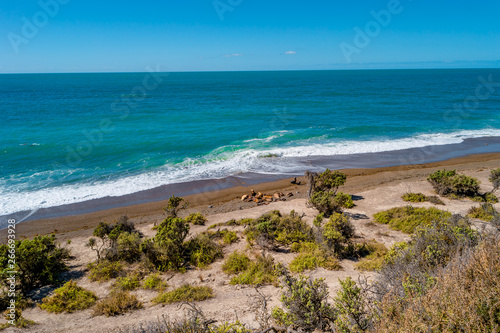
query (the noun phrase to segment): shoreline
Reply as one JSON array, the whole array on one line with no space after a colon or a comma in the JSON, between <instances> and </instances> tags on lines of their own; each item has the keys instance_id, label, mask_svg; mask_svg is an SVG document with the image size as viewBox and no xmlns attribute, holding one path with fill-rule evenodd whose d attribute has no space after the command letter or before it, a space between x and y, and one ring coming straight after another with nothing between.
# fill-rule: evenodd
<instances>
[{"instance_id":1,"label":"shoreline","mask_svg":"<svg viewBox=\"0 0 500 333\"><path fill-rule=\"evenodd\" d=\"M301 177L306 170L315 171L321 171L327 168L341 170L357 169L361 168L368 169L406 165L414 165L437 162L463 157L475 154L496 153L500 152L500 137L481 137L465 139L459 143L429 146L381 152L328 156L312 156L296 158L284 157L280 162L289 162L300 166L301 172L282 174L269 174L245 173L218 179L197 180L186 182L163 185L153 188L119 196L108 196L74 203L66 204L31 210L20 211L6 215L0 216L0 229L5 228L9 219L23 222L88 214L95 212L168 200L171 195L186 196L224 190L236 187L245 187L272 182L280 181L293 177Z\"/></svg>"},{"instance_id":2,"label":"shoreline","mask_svg":"<svg viewBox=\"0 0 500 333\"><path fill-rule=\"evenodd\" d=\"M443 161L373 168L351 168L341 170L348 176L346 185L341 188L342 191L351 194L374 188L383 184L411 179L425 179L429 173L441 168L455 169L459 171L477 169L491 169L500 167L500 153L483 153L448 159ZM124 214L139 224L156 222L164 218L163 208L167 204L165 200L148 202L123 206L82 214L30 220L19 223L16 227L18 235L23 238L52 233L61 234L87 230L96 226L100 221L113 222ZM204 215L212 215L232 211L249 209L255 207L256 203L241 202L241 196L249 193L250 189L270 194L277 192L292 192L293 196L290 200L307 197L307 187L302 176L297 178L301 185L294 185L290 183L290 177L256 184L252 183L241 183L234 186L211 191L183 196L190 204L189 208L183 213L200 212ZM0 233L3 240L6 233L6 229L2 229Z\"/></svg>"}]
</instances>

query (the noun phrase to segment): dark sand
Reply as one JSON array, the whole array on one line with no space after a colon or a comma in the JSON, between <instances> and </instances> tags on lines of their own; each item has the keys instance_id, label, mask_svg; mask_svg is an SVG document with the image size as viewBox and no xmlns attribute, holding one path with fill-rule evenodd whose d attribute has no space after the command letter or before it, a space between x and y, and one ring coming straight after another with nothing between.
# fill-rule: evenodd
<instances>
[{"instance_id":1,"label":"dark sand","mask_svg":"<svg viewBox=\"0 0 500 333\"><path fill-rule=\"evenodd\" d=\"M60 234L62 239L74 237L84 233L89 233L88 229L95 227L100 221L113 222L121 216L126 215L136 223L148 223L161 221L163 217L163 208L166 204L165 200L161 200L112 208L88 213L70 216L63 216L22 222L16 226L16 234L18 238L30 237L54 232ZM455 169L459 171L500 168L500 153L485 153L450 159L443 161L428 163L364 169L347 169L343 170L348 176L346 185L341 188L342 191L352 194L388 183L411 179L425 179L428 174L440 168ZM241 196L249 193L251 188L258 192L270 194L277 192L291 192L295 195L291 199L308 196L304 178L300 177L296 180L302 181L301 185L292 185L289 179L285 179L257 184L246 184L242 182L236 186L221 189L217 191L212 191L183 196L191 204L185 214L196 211L208 215L254 207L256 203L241 202ZM6 238L6 229L0 231L0 238L3 243Z\"/></svg>"}]
</instances>

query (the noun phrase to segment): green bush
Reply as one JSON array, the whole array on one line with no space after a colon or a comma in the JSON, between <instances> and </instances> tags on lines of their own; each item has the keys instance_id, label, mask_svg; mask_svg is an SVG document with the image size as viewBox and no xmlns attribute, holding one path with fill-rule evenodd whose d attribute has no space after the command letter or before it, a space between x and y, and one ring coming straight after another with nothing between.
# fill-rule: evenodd
<instances>
[{"instance_id":1,"label":"green bush","mask_svg":"<svg viewBox=\"0 0 500 333\"><path fill-rule=\"evenodd\" d=\"M320 191L325 192L331 192L334 194L336 193L339 187L345 184L347 178L345 174L339 171L332 171L327 169L322 173L318 174L313 181L313 186L312 193Z\"/></svg>"},{"instance_id":2,"label":"green bush","mask_svg":"<svg viewBox=\"0 0 500 333\"><path fill-rule=\"evenodd\" d=\"M54 234L49 236L38 236L31 239L16 241L9 239L7 244L0 245L0 269L1 285L7 287L9 271L16 271L16 289L22 292L23 294L37 287L57 283L59 274L68 269L65 262L69 257L69 252L66 248L61 248L57 242Z\"/></svg>"},{"instance_id":3,"label":"green bush","mask_svg":"<svg viewBox=\"0 0 500 333\"><path fill-rule=\"evenodd\" d=\"M138 300L136 296L129 293L125 291L116 291L111 293L108 297L97 303L94 308L93 316L106 315L107 317L112 316L123 314L129 311L142 308L142 303Z\"/></svg>"},{"instance_id":4,"label":"green bush","mask_svg":"<svg viewBox=\"0 0 500 333\"><path fill-rule=\"evenodd\" d=\"M406 233L412 233L415 229L417 227L421 225L429 225L431 221L440 221L445 220L451 217L451 213L433 207L429 208L417 208L410 206L406 206L404 207L396 207L385 211L379 212L373 215L375 221L384 224L389 224L394 229L402 231Z\"/></svg>"},{"instance_id":5,"label":"green bush","mask_svg":"<svg viewBox=\"0 0 500 333\"><path fill-rule=\"evenodd\" d=\"M337 255L341 255L345 254L347 249L352 246L351 240L354 235L354 228L347 215L338 213L334 213L324 225L322 228L322 232L323 238L329 248L333 249Z\"/></svg>"},{"instance_id":6,"label":"green bush","mask_svg":"<svg viewBox=\"0 0 500 333\"><path fill-rule=\"evenodd\" d=\"M341 287L334 299L334 304L337 311L337 315L335 319L335 325L336 331L345 332L366 332L370 326L372 319L372 315L368 310L366 298L361 288L349 277L344 280L339 280Z\"/></svg>"},{"instance_id":7,"label":"green bush","mask_svg":"<svg viewBox=\"0 0 500 333\"><path fill-rule=\"evenodd\" d=\"M185 248L189 256L190 263L196 267L203 268L212 263L217 259L223 258L223 255L221 247L210 239L210 237L206 234L199 234L194 238L186 242Z\"/></svg>"},{"instance_id":8,"label":"green bush","mask_svg":"<svg viewBox=\"0 0 500 333\"><path fill-rule=\"evenodd\" d=\"M365 271L377 271L381 269L385 261L386 256L388 252L388 250L385 245L373 240L365 244L364 245L364 250L368 253L366 257L362 258L355 266L357 269Z\"/></svg>"},{"instance_id":9,"label":"green bush","mask_svg":"<svg viewBox=\"0 0 500 333\"><path fill-rule=\"evenodd\" d=\"M201 213L191 213L184 219L189 223L191 223L195 225L206 225L204 224L208 221L207 220Z\"/></svg>"},{"instance_id":10,"label":"green bush","mask_svg":"<svg viewBox=\"0 0 500 333\"><path fill-rule=\"evenodd\" d=\"M497 215L498 217L498 213L491 203L486 203L476 207L471 207L469 211L468 212L468 216L479 219L485 221L492 221Z\"/></svg>"},{"instance_id":11,"label":"green bush","mask_svg":"<svg viewBox=\"0 0 500 333\"><path fill-rule=\"evenodd\" d=\"M134 290L139 287L139 278L136 276L127 276L125 277L118 277L114 284L113 283L113 288L122 291L129 291Z\"/></svg>"},{"instance_id":12,"label":"green bush","mask_svg":"<svg viewBox=\"0 0 500 333\"><path fill-rule=\"evenodd\" d=\"M423 202L427 201L427 197L424 194L420 193L405 193L402 197L402 198L404 201L413 202Z\"/></svg>"},{"instance_id":13,"label":"green bush","mask_svg":"<svg viewBox=\"0 0 500 333\"><path fill-rule=\"evenodd\" d=\"M499 201L498 197L494 194L490 192L488 192L483 195L485 202L490 203L498 203Z\"/></svg>"},{"instance_id":14,"label":"green bush","mask_svg":"<svg viewBox=\"0 0 500 333\"><path fill-rule=\"evenodd\" d=\"M272 244L286 245L290 245L295 242L309 241L313 239L312 234L312 230L294 210L288 215L282 215L279 211L275 210L267 213L252 222L252 224L245 229L248 241L252 242L255 240L260 241L260 239L264 239Z\"/></svg>"},{"instance_id":15,"label":"green bush","mask_svg":"<svg viewBox=\"0 0 500 333\"><path fill-rule=\"evenodd\" d=\"M158 303L164 303L168 304L178 302L185 302L202 301L214 297L213 290L211 287L205 286L193 286L186 284L176 289L168 292L160 294L155 299L154 297L153 302Z\"/></svg>"},{"instance_id":16,"label":"green bush","mask_svg":"<svg viewBox=\"0 0 500 333\"><path fill-rule=\"evenodd\" d=\"M351 196L347 194L340 192L335 194L332 192L328 192L318 191L314 193L309 201L315 208L326 216L330 216L334 213L341 213L344 208L350 208L354 207L354 203Z\"/></svg>"},{"instance_id":17,"label":"green bush","mask_svg":"<svg viewBox=\"0 0 500 333\"><path fill-rule=\"evenodd\" d=\"M98 262L104 259L114 261L124 260L131 263L138 260L140 252L139 247L141 242L139 233L135 229L134 224L128 220L128 217L122 216L116 223L112 225L102 222L94 229L93 236L98 238L99 241L91 237L86 245L96 252Z\"/></svg>"},{"instance_id":18,"label":"green bush","mask_svg":"<svg viewBox=\"0 0 500 333\"><path fill-rule=\"evenodd\" d=\"M236 232L234 231L228 231L224 233L222 240L223 240L223 244L228 245L229 245L238 241L238 237Z\"/></svg>"},{"instance_id":19,"label":"green bush","mask_svg":"<svg viewBox=\"0 0 500 333\"><path fill-rule=\"evenodd\" d=\"M34 321L27 319L22 316L22 312L19 308L15 308L13 314L10 310L6 310L4 313L4 318L7 322L3 324L0 325L0 330L2 330L6 329L10 327L23 328L27 328L36 324Z\"/></svg>"},{"instance_id":20,"label":"green bush","mask_svg":"<svg viewBox=\"0 0 500 333\"><path fill-rule=\"evenodd\" d=\"M168 216L168 217L175 218L180 210L186 209L188 206L190 204L181 197L177 197L173 194L169 199L167 203L167 205L164 209Z\"/></svg>"},{"instance_id":21,"label":"green bush","mask_svg":"<svg viewBox=\"0 0 500 333\"><path fill-rule=\"evenodd\" d=\"M234 277L230 280L230 284L260 285L265 284L275 284L277 281L277 273L274 267L274 260L272 256L258 256L255 261L249 262L247 269L243 271Z\"/></svg>"},{"instance_id":22,"label":"green bush","mask_svg":"<svg viewBox=\"0 0 500 333\"><path fill-rule=\"evenodd\" d=\"M318 267L322 267L329 270L337 270L341 268L340 264L336 258L328 254L315 243L301 243L300 246L295 246L293 250L300 252L291 262L289 266L290 271L297 273L298 272L302 272L306 270L312 270Z\"/></svg>"},{"instance_id":23,"label":"green bush","mask_svg":"<svg viewBox=\"0 0 500 333\"><path fill-rule=\"evenodd\" d=\"M158 290L162 290L168 287L168 284L162 280L159 274L152 274L144 279L143 284L143 288L148 289Z\"/></svg>"},{"instance_id":24,"label":"green bush","mask_svg":"<svg viewBox=\"0 0 500 333\"><path fill-rule=\"evenodd\" d=\"M244 271L248 269L251 262L250 258L246 254L236 251L231 254L227 258L222 266L222 270L227 274L237 274Z\"/></svg>"},{"instance_id":25,"label":"green bush","mask_svg":"<svg viewBox=\"0 0 500 333\"><path fill-rule=\"evenodd\" d=\"M150 263L156 268L161 271L174 270L181 270L185 265L188 254L184 241L189 232L189 224L184 220L180 218L168 217L161 224L157 226L157 232L152 240L147 240L142 243L140 248Z\"/></svg>"},{"instance_id":26,"label":"green bush","mask_svg":"<svg viewBox=\"0 0 500 333\"><path fill-rule=\"evenodd\" d=\"M302 276L296 278L286 274L283 281L285 291L280 298L285 310L274 309L272 314L274 318L278 323L302 328L308 331L313 331L314 329L329 330L335 317L335 310L328 302L328 289L326 284L323 279L317 279L313 280Z\"/></svg>"},{"instance_id":27,"label":"green bush","mask_svg":"<svg viewBox=\"0 0 500 333\"><path fill-rule=\"evenodd\" d=\"M61 287L55 290L53 296L43 298L40 308L55 313L67 312L69 313L80 310L86 309L94 305L97 299L95 294L80 287L74 281L70 280Z\"/></svg>"},{"instance_id":28,"label":"green bush","mask_svg":"<svg viewBox=\"0 0 500 333\"><path fill-rule=\"evenodd\" d=\"M479 240L479 235L471 226L470 221L458 215L455 215L447 219L434 221L429 224L416 228L408 244L400 243L395 245L386 255L382 269L379 271L381 278L377 286L384 289L383 293L392 292L402 295L406 293L422 293L434 284L433 276L455 256L468 248L476 245Z\"/></svg>"},{"instance_id":29,"label":"green bush","mask_svg":"<svg viewBox=\"0 0 500 333\"><path fill-rule=\"evenodd\" d=\"M117 277L124 272L123 264L119 262L107 261L102 261L98 263L92 263L88 264L87 268L88 268L90 272L88 277L91 281L95 281L104 282Z\"/></svg>"},{"instance_id":30,"label":"green bush","mask_svg":"<svg viewBox=\"0 0 500 333\"><path fill-rule=\"evenodd\" d=\"M437 275L433 277L434 282L430 288L422 288L423 292L413 293L414 287L407 288L404 294L393 291L385 295L379 304L377 320L372 330L376 332L402 332L427 331L430 327L431 331L448 332L496 332L500 326L500 273L500 243L497 235L486 237L479 246L465 248L455 254L455 258L446 265L445 269L439 270Z\"/></svg>"},{"instance_id":31,"label":"green bush","mask_svg":"<svg viewBox=\"0 0 500 333\"><path fill-rule=\"evenodd\" d=\"M436 191L440 195L446 195L453 194L459 196L466 196L473 197L477 195L479 188L479 181L475 178L464 175L457 174L455 170L439 170L429 175L428 180L432 185Z\"/></svg>"}]
</instances>

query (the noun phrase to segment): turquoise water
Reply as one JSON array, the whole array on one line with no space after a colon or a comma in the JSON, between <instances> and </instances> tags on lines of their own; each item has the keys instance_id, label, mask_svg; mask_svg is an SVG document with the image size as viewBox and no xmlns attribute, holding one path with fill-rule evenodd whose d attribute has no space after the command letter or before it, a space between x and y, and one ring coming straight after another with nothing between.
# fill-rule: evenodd
<instances>
[{"instance_id":1,"label":"turquoise water","mask_svg":"<svg viewBox=\"0 0 500 333\"><path fill-rule=\"evenodd\" d=\"M48 207L108 196L122 195L163 185L194 180L219 178L249 172L272 174L294 174L303 172L303 165L293 163L293 158L376 152L461 142L466 138L500 136L500 86L481 87L480 78L500 80L500 69L457 69L450 70L313 71L171 73L153 77L146 73L83 74L25 74L0 76L0 152L2 160L0 167L0 215L41 207ZM466 99L476 95L477 88L479 99Z\"/></svg>"}]
</instances>

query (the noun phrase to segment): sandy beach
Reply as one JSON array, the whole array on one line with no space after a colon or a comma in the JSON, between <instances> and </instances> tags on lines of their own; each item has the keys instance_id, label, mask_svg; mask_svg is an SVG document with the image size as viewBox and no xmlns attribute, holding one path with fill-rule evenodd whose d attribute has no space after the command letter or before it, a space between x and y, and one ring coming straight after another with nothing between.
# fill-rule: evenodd
<instances>
[{"instance_id":1,"label":"sandy beach","mask_svg":"<svg viewBox=\"0 0 500 333\"><path fill-rule=\"evenodd\" d=\"M500 153L486 153L451 159L432 163L364 169L343 169L349 179L343 189L346 193L356 193L380 187L381 185L408 180L423 180L432 172L440 168L463 170L471 170L492 169L500 166ZM86 214L68 216L22 222L17 226L18 234L22 237L31 237L35 235L42 235L56 232L63 237L73 237L77 235L90 233L87 229L95 227L100 221L113 222L121 216L126 215L138 224L146 224L160 221L164 213L165 201L152 202L104 210ZM198 212L208 216L233 211L247 210L256 207L256 203L245 203L240 200L241 196L249 193L251 188L258 192L266 193L285 192L292 192L294 196L290 199L307 198L307 188L305 180L299 176L300 185L292 185L289 178L276 181L244 186L240 185L221 190L185 196L185 198L190 204L185 213ZM4 240L6 234L5 230L0 230L1 239ZM485 181L485 187L489 183Z\"/></svg>"}]
</instances>

